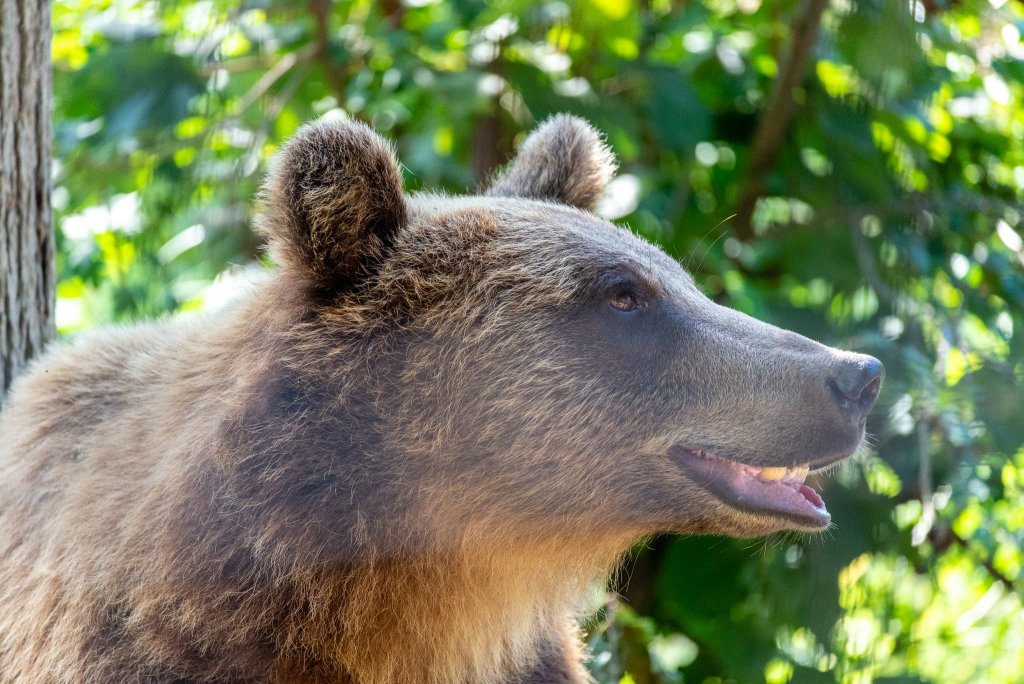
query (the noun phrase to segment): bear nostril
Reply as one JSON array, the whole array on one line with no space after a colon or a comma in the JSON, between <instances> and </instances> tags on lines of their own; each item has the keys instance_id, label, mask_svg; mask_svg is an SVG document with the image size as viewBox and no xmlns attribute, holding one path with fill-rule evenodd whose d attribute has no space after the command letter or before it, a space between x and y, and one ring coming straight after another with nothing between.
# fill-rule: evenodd
<instances>
[{"instance_id":1,"label":"bear nostril","mask_svg":"<svg viewBox=\"0 0 1024 684\"><path fill-rule=\"evenodd\" d=\"M828 379L828 384L839 407L853 418L859 419L863 417L874 403L879 393L884 376L884 367L880 361L872 357L858 355L857 360L845 361L832 378Z\"/></svg>"},{"instance_id":2,"label":"bear nostril","mask_svg":"<svg viewBox=\"0 0 1024 684\"><path fill-rule=\"evenodd\" d=\"M881 376L876 376L866 385L859 395L858 400L862 405L869 405L873 404L879 393L881 385Z\"/></svg>"}]
</instances>

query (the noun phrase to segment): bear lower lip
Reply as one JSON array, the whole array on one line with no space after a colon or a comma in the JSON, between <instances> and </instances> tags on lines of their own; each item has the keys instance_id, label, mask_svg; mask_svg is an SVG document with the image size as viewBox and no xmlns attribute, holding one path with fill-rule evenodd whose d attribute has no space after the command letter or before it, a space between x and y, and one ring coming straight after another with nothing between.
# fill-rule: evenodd
<instances>
[{"instance_id":1,"label":"bear lower lip","mask_svg":"<svg viewBox=\"0 0 1024 684\"><path fill-rule=\"evenodd\" d=\"M828 526L831 518L820 495L803 481L810 470L810 465L791 468L760 468L725 459L707 451L676 445L669 449L669 456L688 473L690 478L728 505L747 512L770 515L787 519L797 528L823 529Z\"/></svg>"}]
</instances>

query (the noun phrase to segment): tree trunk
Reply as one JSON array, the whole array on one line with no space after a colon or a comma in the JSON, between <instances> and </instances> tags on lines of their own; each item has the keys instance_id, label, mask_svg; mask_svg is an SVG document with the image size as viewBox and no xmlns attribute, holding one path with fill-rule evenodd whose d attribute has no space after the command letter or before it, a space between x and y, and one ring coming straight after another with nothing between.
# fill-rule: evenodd
<instances>
[{"instance_id":1,"label":"tree trunk","mask_svg":"<svg viewBox=\"0 0 1024 684\"><path fill-rule=\"evenodd\" d=\"M54 239L50 201L51 136L50 131L51 78L50 69L50 4L48 0L0 0L0 403L13 378L54 336L55 281L54 266Z\"/></svg>"}]
</instances>

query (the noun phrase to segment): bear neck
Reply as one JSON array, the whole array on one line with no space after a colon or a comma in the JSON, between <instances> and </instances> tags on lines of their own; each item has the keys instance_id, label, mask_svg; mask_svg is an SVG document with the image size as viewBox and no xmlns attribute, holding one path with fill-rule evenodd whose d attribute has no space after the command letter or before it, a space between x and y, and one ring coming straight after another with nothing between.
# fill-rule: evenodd
<instances>
[{"instance_id":1,"label":"bear neck","mask_svg":"<svg viewBox=\"0 0 1024 684\"><path fill-rule=\"evenodd\" d=\"M360 683L372 684L397 681L440 682L501 682L510 674L528 666L547 644L560 640L576 619L596 607L588 605L619 557L619 550L561 540L531 546L498 543L410 558L372 559L334 572L334 583L339 593L332 609L329 600L320 606L328 614L312 620L303 615L294 625L297 634L304 634L305 648ZM318 589L307 598L311 605L322 595L324 582L301 583Z\"/></svg>"}]
</instances>

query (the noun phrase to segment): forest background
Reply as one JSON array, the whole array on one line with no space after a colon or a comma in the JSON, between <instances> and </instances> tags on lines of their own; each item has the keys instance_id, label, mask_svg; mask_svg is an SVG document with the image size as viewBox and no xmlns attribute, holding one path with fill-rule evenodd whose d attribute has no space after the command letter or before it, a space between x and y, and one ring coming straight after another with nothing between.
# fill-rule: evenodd
<instances>
[{"instance_id":1,"label":"forest background","mask_svg":"<svg viewBox=\"0 0 1024 684\"><path fill-rule=\"evenodd\" d=\"M999 0L722 0L454 1L66 0L53 7L54 193L57 232L57 325L64 337L103 324L222 306L264 259L253 231L253 198L274 151L301 123L318 116L357 116L397 142L409 189L443 188L458 194L480 187L535 124L556 111L580 114L604 132L622 164L601 212L659 244L682 261L714 300L833 345L873 354L885 362L889 377L870 424L873 449L825 484L835 526L821 537L785 536L757 542L702 538L657 538L637 549L589 627L593 671L600 682L1024 682L1024 421L1021 414L1024 356L1024 4Z\"/></svg>"}]
</instances>

